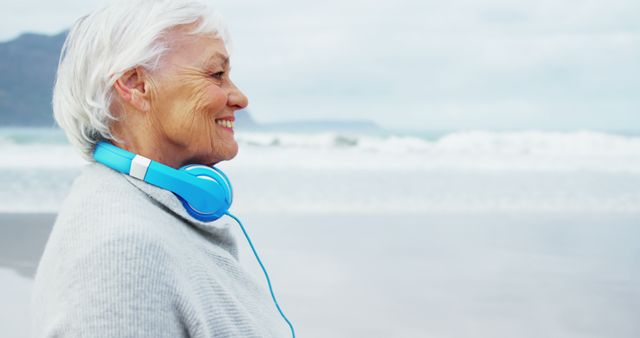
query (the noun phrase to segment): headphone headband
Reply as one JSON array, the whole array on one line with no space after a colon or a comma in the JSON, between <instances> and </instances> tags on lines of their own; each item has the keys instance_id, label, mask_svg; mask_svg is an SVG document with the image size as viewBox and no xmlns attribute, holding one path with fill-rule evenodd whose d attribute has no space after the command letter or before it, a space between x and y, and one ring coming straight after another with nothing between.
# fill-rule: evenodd
<instances>
[{"instance_id":1,"label":"headphone headband","mask_svg":"<svg viewBox=\"0 0 640 338\"><path fill-rule=\"evenodd\" d=\"M104 141L100 141L96 145L93 156L95 160L115 170L139 179L151 184L172 192L178 196L189 213L195 218L202 221L212 221L222 216L230 207L232 200L231 185L226 176L219 169L203 165L187 165L178 170L140 155L135 154Z\"/></svg>"}]
</instances>

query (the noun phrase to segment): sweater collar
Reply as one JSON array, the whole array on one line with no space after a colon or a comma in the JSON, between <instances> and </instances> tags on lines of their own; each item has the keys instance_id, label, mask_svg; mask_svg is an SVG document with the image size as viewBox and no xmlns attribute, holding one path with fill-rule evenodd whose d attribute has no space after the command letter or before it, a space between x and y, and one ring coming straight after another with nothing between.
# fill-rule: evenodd
<instances>
[{"instance_id":1,"label":"sweater collar","mask_svg":"<svg viewBox=\"0 0 640 338\"><path fill-rule=\"evenodd\" d=\"M229 218L223 217L217 220L210 222L206 222L200 221L192 217L186 210L176 195L171 191L158 187L146 182L123 173L118 172L99 163L92 164L103 170L107 170L118 175L122 175L127 181L146 195L153 201L157 203L162 208L189 224L194 226L199 229L218 236L229 229L230 222Z\"/></svg>"},{"instance_id":2,"label":"sweater collar","mask_svg":"<svg viewBox=\"0 0 640 338\"><path fill-rule=\"evenodd\" d=\"M170 191L153 185L144 181L125 174L120 173L124 178L158 204L163 209L176 216L187 224L191 225L207 234L210 239L215 241L217 245L228 251L234 257L238 260L238 255L237 246L235 240L232 236L229 228L231 221L229 217L223 217L217 220L210 222L202 222L192 217L186 210L176 195Z\"/></svg>"},{"instance_id":3,"label":"sweater collar","mask_svg":"<svg viewBox=\"0 0 640 338\"><path fill-rule=\"evenodd\" d=\"M125 174L122 174L125 178L128 181L151 198L185 221L203 230L210 232L213 230L225 229L229 227L228 219L224 218L221 218L215 221L207 222L200 221L194 218L187 212L182 203L174 193L170 191L153 185L144 181Z\"/></svg>"}]
</instances>

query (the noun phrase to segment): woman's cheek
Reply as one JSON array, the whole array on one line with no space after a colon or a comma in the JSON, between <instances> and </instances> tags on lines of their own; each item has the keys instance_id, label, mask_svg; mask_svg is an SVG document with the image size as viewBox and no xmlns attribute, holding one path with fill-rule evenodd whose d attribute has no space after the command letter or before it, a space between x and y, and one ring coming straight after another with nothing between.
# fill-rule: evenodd
<instances>
[{"instance_id":1,"label":"woman's cheek","mask_svg":"<svg viewBox=\"0 0 640 338\"><path fill-rule=\"evenodd\" d=\"M216 85L211 85L207 90L208 104L211 110L214 110L210 113L214 113L216 117L219 117L221 112L224 108L226 106L227 96L223 89Z\"/></svg>"}]
</instances>

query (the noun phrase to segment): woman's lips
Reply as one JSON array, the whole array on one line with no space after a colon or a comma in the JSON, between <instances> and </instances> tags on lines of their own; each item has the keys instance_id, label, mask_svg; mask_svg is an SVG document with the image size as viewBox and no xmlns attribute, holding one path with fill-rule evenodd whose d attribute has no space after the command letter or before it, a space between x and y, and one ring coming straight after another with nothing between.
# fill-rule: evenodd
<instances>
[{"instance_id":1,"label":"woman's lips","mask_svg":"<svg viewBox=\"0 0 640 338\"><path fill-rule=\"evenodd\" d=\"M230 117L224 117L216 119L215 118L215 123L223 128L228 130L233 131L234 126L234 122L235 118L232 116L228 116Z\"/></svg>"}]
</instances>

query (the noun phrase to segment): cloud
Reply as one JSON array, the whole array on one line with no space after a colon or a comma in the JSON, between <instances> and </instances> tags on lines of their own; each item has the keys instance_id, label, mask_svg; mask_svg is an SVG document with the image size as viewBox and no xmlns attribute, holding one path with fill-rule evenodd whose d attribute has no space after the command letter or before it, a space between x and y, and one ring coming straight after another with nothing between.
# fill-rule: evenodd
<instances>
[{"instance_id":1,"label":"cloud","mask_svg":"<svg viewBox=\"0 0 640 338\"><path fill-rule=\"evenodd\" d=\"M370 118L385 126L400 128L419 128L436 126L447 129L468 128L565 128L640 129L640 119L636 118L640 105L640 98L635 92L640 86L640 25L636 17L640 10L640 3L630 0L597 1L593 0L550 1L462 0L445 2L408 0L390 1L330 0L319 2L286 0L264 1L225 1L217 1L217 6L230 24L234 43L232 75L249 96L253 110L261 121L315 118ZM1 31L6 33L29 29L56 32L69 25L81 14L105 1L86 2L80 10L70 1L51 3L34 0L10 5L4 19L10 20ZM31 13L27 21L22 13ZM25 8L40 8L29 12Z\"/></svg>"},{"instance_id":2,"label":"cloud","mask_svg":"<svg viewBox=\"0 0 640 338\"><path fill-rule=\"evenodd\" d=\"M629 117L636 113L640 102L634 92L638 88L640 71L637 60L640 55L638 25L632 14L639 6L629 1L616 1L612 3L573 1L559 3L550 1L533 2L476 1L432 2L404 1L375 6L358 5L343 7L330 0L324 7L290 12L282 1L277 8L282 8L277 25L262 25L263 21L274 22L269 18L252 18L250 24L239 17L232 21L237 39L250 35L250 30L258 30L265 38L265 44L255 45L253 40L246 40L237 58L244 68L238 76L249 85L254 104L278 118L301 116L301 112L287 107L303 107L306 116L322 117L326 114L337 114L341 116L375 117L382 124L400 127L432 125L432 121L443 127L454 129L460 127L492 128L496 126L507 128L640 128L640 121L629 121ZM275 59L267 63L255 62L254 54L268 53ZM281 78L272 74L285 73Z\"/></svg>"}]
</instances>

